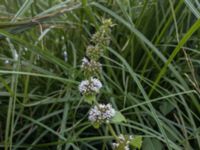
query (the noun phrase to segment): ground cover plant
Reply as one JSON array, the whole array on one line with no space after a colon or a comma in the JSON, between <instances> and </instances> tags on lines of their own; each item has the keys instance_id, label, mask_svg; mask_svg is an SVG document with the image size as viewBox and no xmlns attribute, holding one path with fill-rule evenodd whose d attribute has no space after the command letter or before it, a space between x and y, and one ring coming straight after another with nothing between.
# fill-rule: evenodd
<instances>
[{"instance_id":1,"label":"ground cover plant","mask_svg":"<svg viewBox=\"0 0 200 150\"><path fill-rule=\"evenodd\" d=\"M199 82L200 78L200 2L195 0L77 0L0 0L0 112L0 150L16 150L20 149L35 150L126 150L130 149L153 150L200 150L200 86Z\"/></svg>"}]
</instances>

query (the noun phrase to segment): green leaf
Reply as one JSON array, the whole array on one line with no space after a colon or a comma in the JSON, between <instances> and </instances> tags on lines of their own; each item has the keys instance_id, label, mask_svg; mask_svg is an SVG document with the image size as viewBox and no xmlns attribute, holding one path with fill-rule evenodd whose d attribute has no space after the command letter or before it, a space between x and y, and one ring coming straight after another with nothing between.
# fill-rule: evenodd
<instances>
[{"instance_id":1,"label":"green leaf","mask_svg":"<svg viewBox=\"0 0 200 150\"><path fill-rule=\"evenodd\" d=\"M100 127L100 123L99 123L96 122L92 124L95 129L98 129Z\"/></svg>"},{"instance_id":2,"label":"green leaf","mask_svg":"<svg viewBox=\"0 0 200 150\"><path fill-rule=\"evenodd\" d=\"M85 100L84 98L85 102L86 102L90 104L91 104L96 101L96 96L94 95L89 95L85 96Z\"/></svg>"},{"instance_id":3,"label":"green leaf","mask_svg":"<svg viewBox=\"0 0 200 150\"><path fill-rule=\"evenodd\" d=\"M135 136L130 142L130 146L131 144L134 148L141 149L142 143L142 136Z\"/></svg>"},{"instance_id":4,"label":"green leaf","mask_svg":"<svg viewBox=\"0 0 200 150\"><path fill-rule=\"evenodd\" d=\"M168 114L174 109L175 109L175 106L174 106L170 103L167 101L165 102L164 102L161 104L159 108L162 113L166 116Z\"/></svg>"},{"instance_id":5,"label":"green leaf","mask_svg":"<svg viewBox=\"0 0 200 150\"><path fill-rule=\"evenodd\" d=\"M114 117L112 118L111 122L113 123L117 123L126 122L127 121L125 117L121 112L117 111Z\"/></svg>"},{"instance_id":6,"label":"green leaf","mask_svg":"<svg viewBox=\"0 0 200 150\"><path fill-rule=\"evenodd\" d=\"M143 142L143 146L142 149L145 150L163 150L164 148L163 144L158 140L154 138L145 138Z\"/></svg>"}]
</instances>

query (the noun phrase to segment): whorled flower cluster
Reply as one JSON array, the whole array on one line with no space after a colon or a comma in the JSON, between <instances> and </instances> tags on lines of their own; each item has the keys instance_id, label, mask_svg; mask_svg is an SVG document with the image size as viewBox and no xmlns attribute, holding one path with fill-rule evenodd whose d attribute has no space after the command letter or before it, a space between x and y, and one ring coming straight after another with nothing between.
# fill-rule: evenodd
<instances>
[{"instance_id":1,"label":"whorled flower cluster","mask_svg":"<svg viewBox=\"0 0 200 150\"><path fill-rule=\"evenodd\" d=\"M132 135L128 136L123 136L125 135L120 134L118 137L119 140L115 143L112 143L112 146L114 150L122 149L126 150L130 150L129 144L130 142L133 138L133 136Z\"/></svg>"},{"instance_id":2,"label":"whorled flower cluster","mask_svg":"<svg viewBox=\"0 0 200 150\"><path fill-rule=\"evenodd\" d=\"M89 116L88 118L92 123L96 123L100 124L104 122L108 123L110 120L111 119L114 117L116 112L114 108L112 108L111 104L97 104L99 105L95 105L89 112Z\"/></svg>"},{"instance_id":3,"label":"whorled flower cluster","mask_svg":"<svg viewBox=\"0 0 200 150\"><path fill-rule=\"evenodd\" d=\"M93 60L88 60L85 56L82 60L82 63L81 68L85 75L86 76L95 76L93 75L99 76L99 73L100 75L102 65L98 62Z\"/></svg>"},{"instance_id":4,"label":"whorled flower cluster","mask_svg":"<svg viewBox=\"0 0 200 150\"><path fill-rule=\"evenodd\" d=\"M79 85L79 90L81 94L86 95L91 95L99 93L99 91L102 87L102 83L97 79L92 77L88 80L83 80Z\"/></svg>"}]
</instances>

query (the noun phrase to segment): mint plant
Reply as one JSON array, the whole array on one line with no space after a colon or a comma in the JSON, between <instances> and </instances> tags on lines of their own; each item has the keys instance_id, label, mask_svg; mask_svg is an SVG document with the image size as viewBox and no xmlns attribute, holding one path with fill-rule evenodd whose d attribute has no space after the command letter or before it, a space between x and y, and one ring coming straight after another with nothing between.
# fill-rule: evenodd
<instances>
[{"instance_id":1,"label":"mint plant","mask_svg":"<svg viewBox=\"0 0 200 150\"><path fill-rule=\"evenodd\" d=\"M103 86L103 85L100 80L100 78L102 71L102 65L99 61L100 58L106 46L108 46L110 42L110 38L109 37L111 32L111 28L113 25L111 19L103 19L102 24L99 28L97 32L92 36L91 41L92 44L87 47L86 50L86 56L88 56L82 59L81 69L84 75L84 79L79 85L79 90L80 92L84 97L85 102L89 103L91 106L89 113L88 119L91 123L94 128L98 129L102 124L106 124L111 134L114 138L115 142L112 143L112 146L113 150L129 150L131 144L133 148L137 148L140 149L142 141L141 135L139 139L138 136L134 137L133 135L125 135L121 134L117 136L111 124L118 124L122 122L126 122L126 118L118 111L114 109L112 105L110 103L106 104L100 104L96 97L98 93L99 95L100 90Z\"/></svg>"}]
</instances>

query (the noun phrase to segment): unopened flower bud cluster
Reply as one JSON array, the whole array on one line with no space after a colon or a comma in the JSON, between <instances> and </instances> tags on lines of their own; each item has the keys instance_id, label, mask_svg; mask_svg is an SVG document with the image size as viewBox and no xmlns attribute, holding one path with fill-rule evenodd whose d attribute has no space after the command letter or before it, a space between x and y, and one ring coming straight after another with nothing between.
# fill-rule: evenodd
<instances>
[{"instance_id":1,"label":"unopened flower bud cluster","mask_svg":"<svg viewBox=\"0 0 200 150\"><path fill-rule=\"evenodd\" d=\"M99 75L101 71L101 66L102 66L99 62L92 60L90 60L85 57L82 59L82 63L81 68L84 73L84 75L88 77L88 76L92 76L93 75L99 76Z\"/></svg>"},{"instance_id":2,"label":"unopened flower bud cluster","mask_svg":"<svg viewBox=\"0 0 200 150\"><path fill-rule=\"evenodd\" d=\"M110 26L111 28L113 24L112 23L111 19L105 19L107 20L103 20L103 25L99 28L98 32L95 33L92 37L91 41L97 45L101 47L103 45L108 45L110 40L109 35L111 31L110 30Z\"/></svg>"},{"instance_id":3,"label":"unopened flower bud cluster","mask_svg":"<svg viewBox=\"0 0 200 150\"><path fill-rule=\"evenodd\" d=\"M98 61L103 51L103 49L98 46L100 45L92 46L94 45L89 45L86 50L86 55L96 61Z\"/></svg>"},{"instance_id":4,"label":"unopened flower bud cluster","mask_svg":"<svg viewBox=\"0 0 200 150\"><path fill-rule=\"evenodd\" d=\"M103 24L96 33L92 36L91 41L92 45L91 43L86 49L86 54L87 58L84 57L82 60L82 63L81 68L84 73L85 76L88 77L95 76L99 76L101 72L101 67L102 65L98 62L100 57L101 57L104 47L102 47L108 45L110 40L109 38L110 28L112 25L112 23L110 19L106 19L108 20L103 20Z\"/></svg>"},{"instance_id":5,"label":"unopened flower bud cluster","mask_svg":"<svg viewBox=\"0 0 200 150\"><path fill-rule=\"evenodd\" d=\"M112 143L112 146L114 150L119 150L117 149L123 150L121 149L126 150L130 150L129 143L130 145L130 141L134 138L133 137L132 135L128 136L125 136L121 134L118 136L118 141L116 143Z\"/></svg>"}]
</instances>

